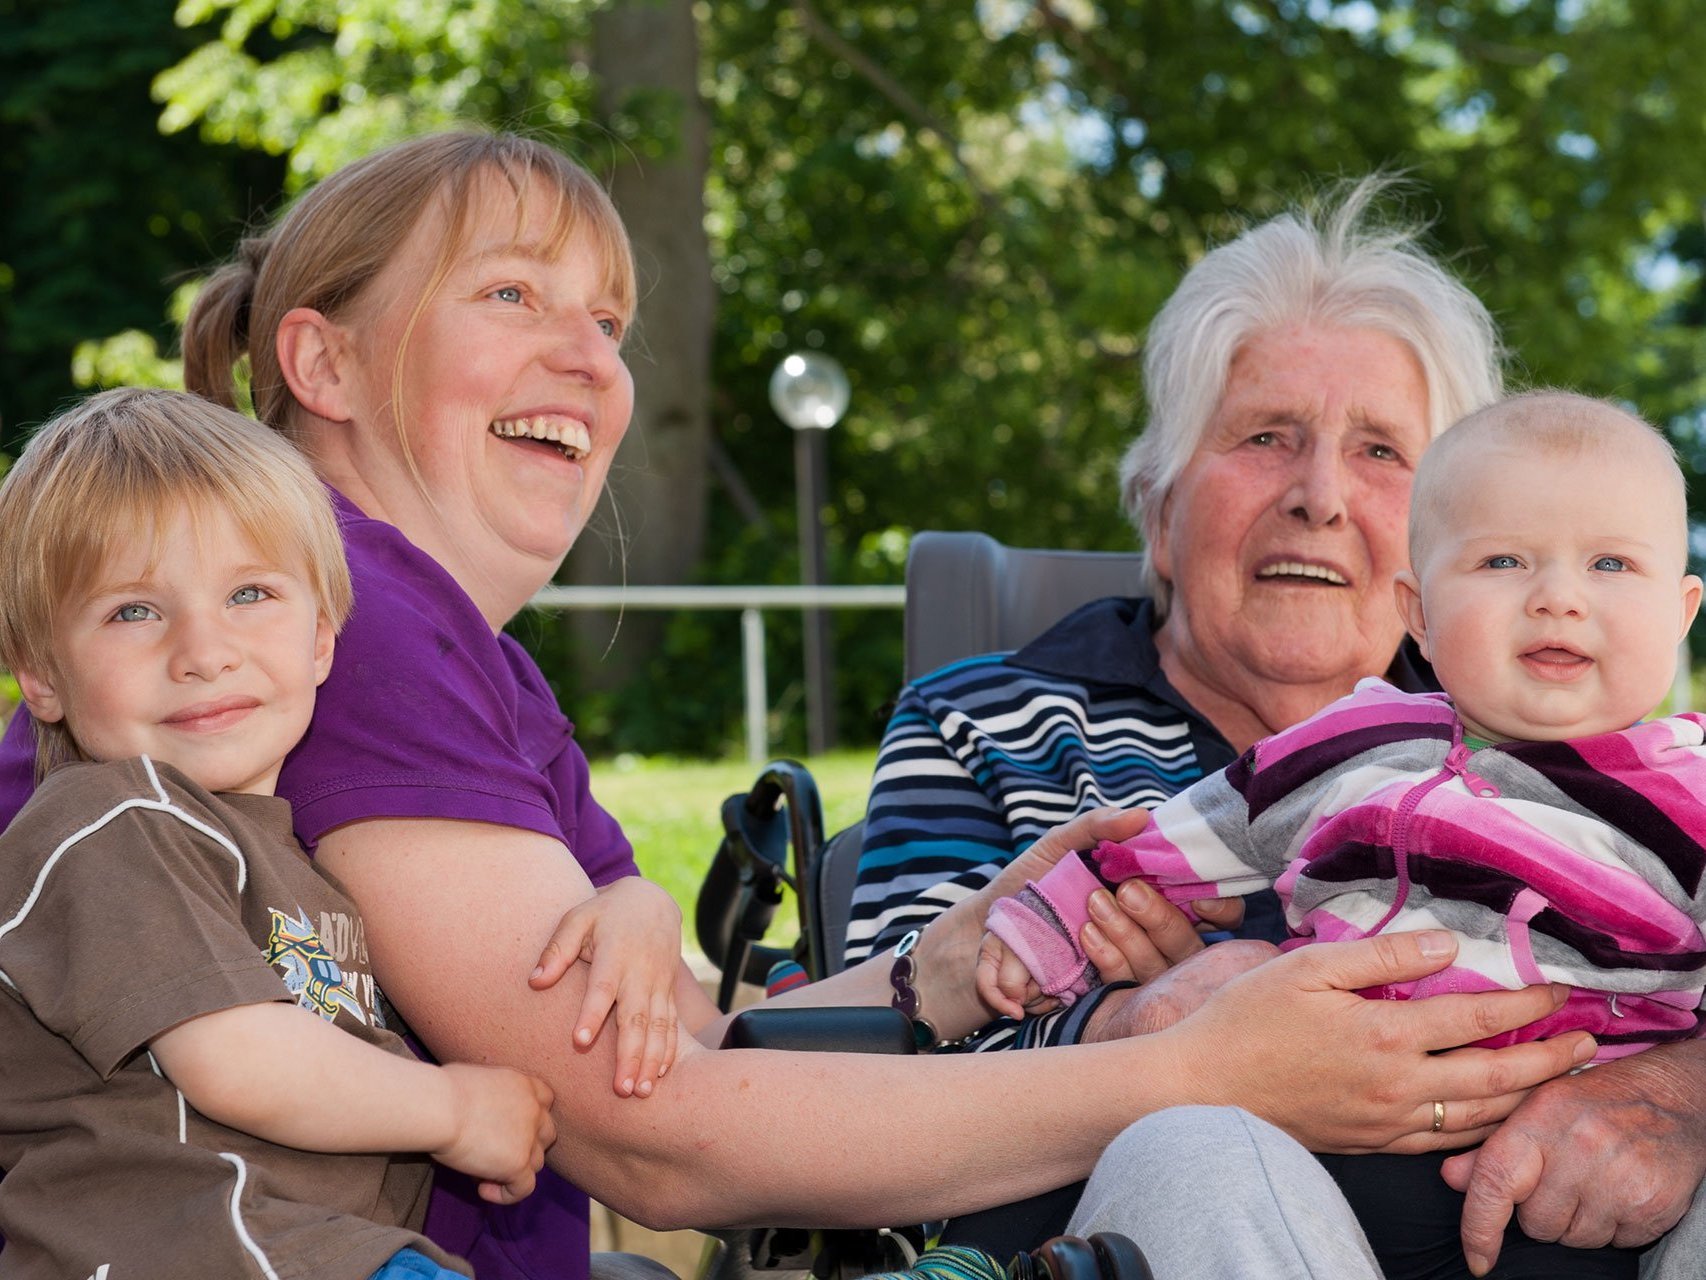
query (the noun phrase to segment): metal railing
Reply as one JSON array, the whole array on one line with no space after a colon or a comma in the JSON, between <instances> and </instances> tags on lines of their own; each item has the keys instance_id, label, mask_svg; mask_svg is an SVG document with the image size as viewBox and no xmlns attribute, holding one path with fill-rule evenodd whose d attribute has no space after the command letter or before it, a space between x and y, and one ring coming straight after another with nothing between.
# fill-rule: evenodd
<instances>
[{"instance_id":1,"label":"metal railing","mask_svg":"<svg viewBox=\"0 0 1706 1280\"><path fill-rule=\"evenodd\" d=\"M769 756L768 697L765 664L766 646L763 611L769 609L905 608L905 586L651 586L573 587L552 585L541 590L530 600L531 606L544 609L651 610L684 609L738 610L741 614L743 687L747 761L761 766Z\"/></svg>"}]
</instances>

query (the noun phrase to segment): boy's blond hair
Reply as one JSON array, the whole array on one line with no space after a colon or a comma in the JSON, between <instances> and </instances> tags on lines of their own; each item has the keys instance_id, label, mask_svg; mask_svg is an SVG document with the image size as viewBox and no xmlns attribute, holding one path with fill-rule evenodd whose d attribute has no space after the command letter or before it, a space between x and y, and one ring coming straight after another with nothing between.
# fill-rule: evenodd
<instances>
[{"instance_id":1,"label":"boy's blond hair","mask_svg":"<svg viewBox=\"0 0 1706 1280\"><path fill-rule=\"evenodd\" d=\"M115 552L145 539L158 543L175 514L187 509L193 521L210 510L225 510L259 549L303 566L320 611L338 629L351 611L352 589L338 524L326 490L300 452L281 436L252 420L189 393L123 387L94 395L41 427L0 485L0 660L9 670L47 674L55 671L55 621L65 601L92 585ZM37 777L66 759L83 758L72 725L37 723Z\"/></svg>"}]
</instances>

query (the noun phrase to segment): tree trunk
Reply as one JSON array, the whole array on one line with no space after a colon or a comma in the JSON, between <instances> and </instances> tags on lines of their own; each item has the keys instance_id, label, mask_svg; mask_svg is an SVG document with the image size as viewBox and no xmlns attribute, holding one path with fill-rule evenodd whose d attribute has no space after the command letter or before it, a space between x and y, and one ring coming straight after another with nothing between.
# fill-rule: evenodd
<instances>
[{"instance_id":1,"label":"tree trunk","mask_svg":"<svg viewBox=\"0 0 1706 1280\"><path fill-rule=\"evenodd\" d=\"M691 0L620 0L594 19L592 63L597 78L599 115L608 121L627 114L647 123L631 149L619 146L610 189L632 237L639 274L639 313L626 350L637 388L634 418L595 519L568 560L564 577L575 584L676 584L686 582L703 552L710 429L710 362L716 302L702 212L709 150L709 114L698 93L699 44ZM609 644L616 622L612 615L571 613L579 653L603 660L576 675L594 686L613 687L636 672L658 641L663 617L651 614L627 614L617 644ZM661 147L658 134L673 135Z\"/></svg>"}]
</instances>

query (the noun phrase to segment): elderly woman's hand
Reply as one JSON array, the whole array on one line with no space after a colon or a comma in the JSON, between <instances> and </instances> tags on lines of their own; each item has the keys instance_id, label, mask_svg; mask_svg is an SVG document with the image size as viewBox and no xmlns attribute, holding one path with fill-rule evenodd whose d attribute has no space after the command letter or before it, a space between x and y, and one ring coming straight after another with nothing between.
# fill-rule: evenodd
<instances>
[{"instance_id":1,"label":"elderly woman's hand","mask_svg":"<svg viewBox=\"0 0 1706 1280\"><path fill-rule=\"evenodd\" d=\"M1196 901L1191 905L1204 925L1195 927L1184 913L1143 880L1132 878L1120 884L1114 894L1102 889L1092 896L1089 906L1094 919L1084 927L1081 938L1085 951L1106 982L1127 981L1152 982L1175 965L1204 949L1200 928L1230 929L1241 923L1245 909L1241 898Z\"/></svg>"},{"instance_id":2,"label":"elderly woman's hand","mask_svg":"<svg viewBox=\"0 0 1706 1280\"><path fill-rule=\"evenodd\" d=\"M1150 886L1135 878L1120 885L1116 894L1100 889L1090 897L1089 907L1093 918L1080 935L1086 953L1105 982L1151 981L1182 960L1202 950L1205 944L1189 918ZM1149 820L1146 810L1102 808L1087 812L1043 835L972 900L981 904L983 917L997 899L1018 893L1027 882L1039 880L1068 852L1091 848L1101 840L1124 841L1143 831ZM1233 928L1243 917L1241 899L1198 902L1192 905L1204 922L1214 928Z\"/></svg>"},{"instance_id":3,"label":"elderly woman's hand","mask_svg":"<svg viewBox=\"0 0 1706 1280\"><path fill-rule=\"evenodd\" d=\"M1134 836L1148 824L1147 812L1106 807L1087 812L1048 831L981 889L953 906L927 928L918 943L920 981L925 984L922 1001L939 1033L947 1039L966 1034L987 1023L990 1011L977 991L977 965L987 917L995 902L1020 892L1028 882L1041 879L1069 852L1092 848L1101 840L1120 841ZM1183 914L1167 906L1191 941L1187 943L1174 932L1166 935L1180 957L1203 946Z\"/></svg>"},{"instance_id":4,"label":"elderly woman's hand","mask_svg":"<svg viewBox=\"0 0 1706 1280\"><path fill-rule=\"evenodd\" d=\"M1251 939L1237 939L1204 948L1138 988L1108 993L1088 1019L1079 1041L1086 1043L1104 1042L1162 1031L1191 1015L1225 984L1280 954L1274 943Z\"/></svg>"},{"instance_id":5,"label":"elderly woman's hand","mask_svg":"<svg viewBox=\"0 0 1706 1280\"><path fill-rule=\"evenodd\" d=\"M1637 1247L1655 1239L1680 1221L1706 1171L1706 1118L1700 1101L1706 1094L1706 1044L1693 1042L1659 1047L1547 1084L1532 1093L1483 1147L1448 1159L1441 1170L1448 1184L1466 1193L1461 1235L1472 1272L1483 1275L1497 1260L1512 1211L1529 1237L1580 1247Z\"/></svg>"}]
</instances>

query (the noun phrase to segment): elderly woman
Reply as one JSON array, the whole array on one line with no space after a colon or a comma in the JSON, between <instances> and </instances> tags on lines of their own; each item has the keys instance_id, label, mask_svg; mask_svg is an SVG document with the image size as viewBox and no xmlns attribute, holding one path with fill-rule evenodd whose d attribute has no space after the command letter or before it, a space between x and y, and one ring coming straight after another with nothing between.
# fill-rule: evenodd
<instances>
[{"instance_id":1,"label":"elderly woman","mask_svg":"<svg viewBox=\"0 0 1706 1280\"><path fill-rule=\"evenodd\" d=\"M1429 675L1405 646L1391 581L1406 562L1405 534L1412 469L1434 435L1501 392L1495 327L1479 302L1417 247L1412 230L1374 225L1368 214L1381 184L1367 180L1321 211L1283 214L1213 251L1192 268L1151 326L1144 366L1149 425L1126 455L1122 492L1147 546L1147 596L1087 604L1020 651L957 662L906 687L884 739L870 804L847 954L856 961L881 951L984 887L1049 827L1098 805L1151 806L1379 673L1403 687L1424 687ZM1666 1050L1667 1064L1630 1064L1544 1087L1478 1152L1448 1161L1447 1174L1468 1193L1466 1240L1489 1259L1514 1201L1531 1235L1585 1245L1646 1242L1678 1219L1706 1168L1706 1103L1706 1051L1691 1045ZM1267 953L1203 946L1185 918L1136 880L1097 897L1082 941L1099 970L1149 982L1186 958L1150 991L1112 990L1051 1017L985 1029L974 1048L1092 1040L1158 1027L1192 1009L1214 986ZM1188 1240L1190 1275L1219 1274L1199 1248L1203 1232L1167 1219L1153 1178L1138 1196L1162 1222L1152 1249ZM1121 1146L1177 1171L1180 1135L1152 1136ZM1236 1172L1298 1222L1319 1217L1319 1203L1277 1201L1252 1166ZM1215 1233L1234 1275L1252 1240L1225 1229ZM1095 1192L1098 1202L1129 1201L1132 1192L1105 1167ZM1606 1135L1593 1152L1565 1137L1577 1122ZM1144 1227L1104 1208L1074 1225ZM1263 934L1275 918L1259 894L1246 927ZM989 1238L983 1221L954 1228L961 1239ZM1347 1213L1321 1235L1357 1232ZM1221 1153L1243 1141L1241 1131L1217 1137ZM1197 1189L1172 1202L1186 1217ZM1350 1274L1339 1258L1322 1273Z\"/></svg>"},{"instance_id":2,"label":"elderly woman","mask_svg":"<svg viewBox=\"0 0 1706 1280\"><path fill-rule=\"evenodd\" d=\"M588 174L539 142L458 133L414 140L357 161L313 187L204 289L185 328L185 366L191 388L231 404L237 370L249 369L258 417L298 442L335 494L356 596L308 735L286 761L278 792L292 802L298 838L359 902L367 934L336 939L338 964L375 975L416 1036L441 1057L519 1065L552 1085L559 1140L547 1158L558 1175L520 1206L497 1210L445 1177L426 1221L429 1236L471 1260L482 1280L577 1280L587 1273L586 1199L568 1177L631 1217L656 1225L801 1224L852 1226L940 1217L1018 1198L1086 1176L1102 1149L1130 1119L1182 1102L1242 1103L1326 1150L1434 1149L1455 1134L1483 1135L1525 1089L1583 1059L1586 1037L1443 1059L1429 1052L1541 1017L1558 1004L1551 990L1442 997L1412 1009L1376 1010L1353 991L1438 970L1452 958L1449 935L1422 933L1287 956L1230 985L1177 1027L1158 1035L1041 1054L908 1058L703 1050L689 1040L651 1098L616 1096L614 1033L577 1050L570 1037L589 971L579 963L551 990L531 990L527 977L563 914L593 895L635 885L633 850L589 792L587 764L541 673L501 628L552 575L588 519L631 415L633 389L621 346L635 305L633 265L622 224ZM940 918L908 963L927 1016L944 1035L964 1035L985 1019L971 982L986 897L974 895ZM794 1003L888 1004L892 963L884 957L794 997ZM29 731L20 717L0 755L0 799L14 811L30 787ZM1086 816L1035 844L1029 868L1122 826L1119 817ZM715 1013L683 967L676 999L686 1030L713 1046L721 1036ZM1331 1024L1336 1052L1298 1051L1294 1027ZM1451 1133L1430 1132L1431 1098L1452 1103ZM17 1170L0 1196L28 1193L28 1170Z\"/></svg>"},{"instance_id":3,"label":"elderly woman","mask_svg":"<svg viewBox=\"0 0 1706 1280\"><path fill-rule=\"evenodd\" d=\"M1478 300L1415 246L1413 232L1375 228L1367 215L1381 184L1369 179L1320 214L1286 213L1213 251L1190 271L1154 321L1144 359L1149 425L1126 455L1123 494L1148 547L1145 598L1099 601L1078 610L1021 651L955 663L904 690L879 755L847 944L850 961L885 948L984 884L1049 827L1096 806L1149 807L1232 760L1254 741L1307 717L1372 673L1415 684L1391 580L1406 563L1405 534L1412 469L1433 436L1502 389L1494 324ZM1100 916L1132 953L1122 965L1145 979L1200 945L1194 932L1135 881L1121 890L1121 904L1151 927L1148 935L1127 928L1108 897ZM1025 1036L1068 1034L1093 1011L1082 1006ZM1093 954L1122 968L1096 929Z\"/></svg>"}]
</instances>

